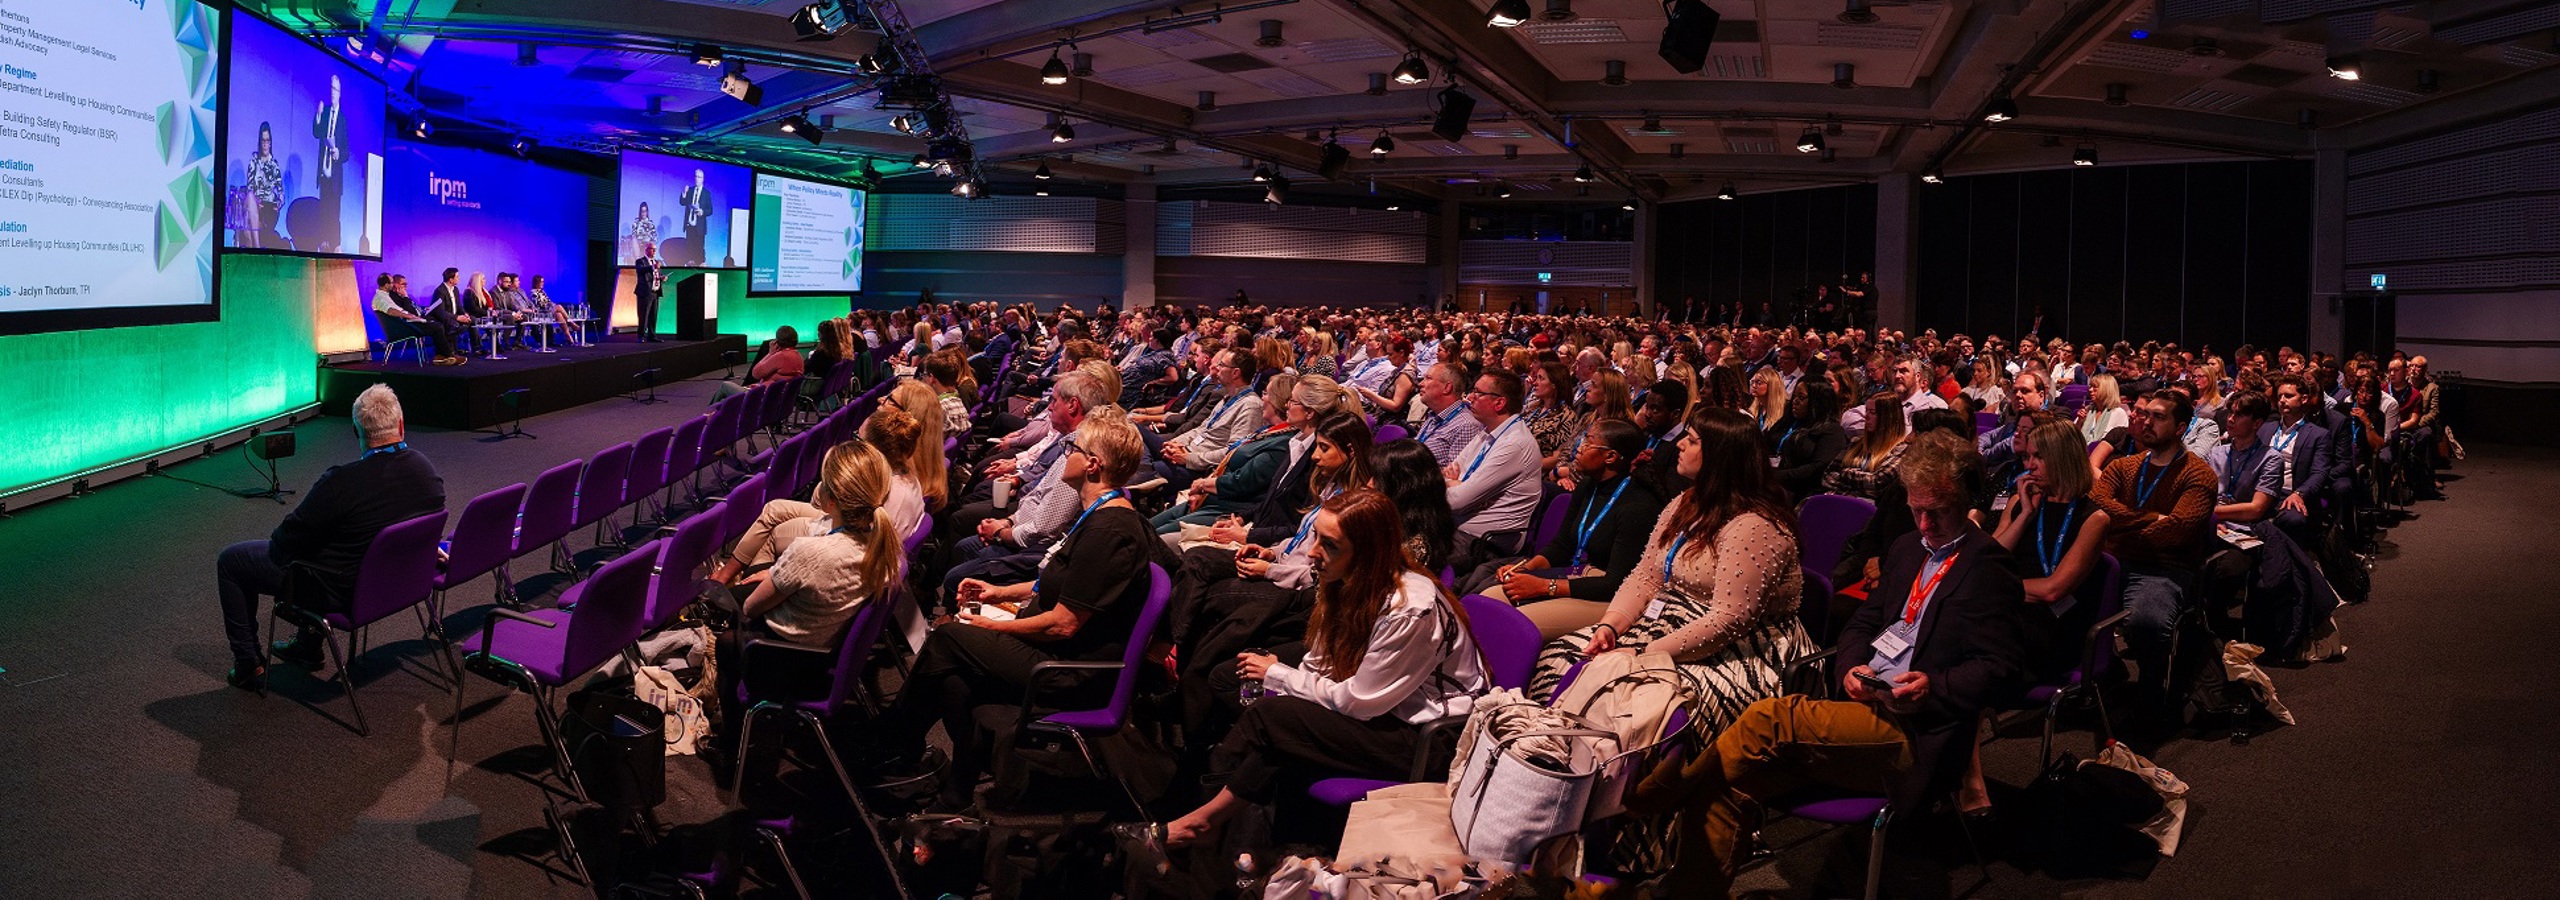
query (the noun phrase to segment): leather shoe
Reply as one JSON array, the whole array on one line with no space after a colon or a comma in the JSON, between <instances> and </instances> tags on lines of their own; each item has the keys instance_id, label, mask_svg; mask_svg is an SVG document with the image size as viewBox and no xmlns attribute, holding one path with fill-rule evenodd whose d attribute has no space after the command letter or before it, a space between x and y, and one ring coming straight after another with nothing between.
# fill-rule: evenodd
<instances>
[{"instance_id":1,"label":"leather shoe","mask_svg":"<svg viewBox=\"0 0 2560 900\"><path fill-rule=\"evenodd\" d=\"M316 634L305 632L290 640L277 641L270 645L272 654L279 661L290 663L309 670L318 670L323 662L322 638Z\"/></svg>"},{"instance_id":2,"label":"leather shoe","mask_svg":"<svg viewBox=\"0 0 2560 900\"><path fill-rule=\"evenodd\" d=\"M230 686L264 696L266 692L265 670L264 666L252 662L236 663L226 676L226 681Z\"/></svg>"}]
</instances>

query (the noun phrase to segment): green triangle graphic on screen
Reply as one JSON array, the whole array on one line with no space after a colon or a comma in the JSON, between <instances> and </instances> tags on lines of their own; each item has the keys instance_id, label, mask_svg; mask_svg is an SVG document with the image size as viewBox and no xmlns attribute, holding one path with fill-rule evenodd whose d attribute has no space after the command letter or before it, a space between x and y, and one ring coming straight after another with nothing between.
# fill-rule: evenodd
<instances>
[{"instance_id":1,"label":"green triangle graphic on screen","mask_svg":"<svg viewBox=\"0 0 2560 900\"><path fill-rule=\"evenodd\" d=\"M164 271L184 252L188 243L189 232L177 211L172 209L168 203L163 202L158 205L155 247L156 267Z\"/></svg>"}]
</instances>

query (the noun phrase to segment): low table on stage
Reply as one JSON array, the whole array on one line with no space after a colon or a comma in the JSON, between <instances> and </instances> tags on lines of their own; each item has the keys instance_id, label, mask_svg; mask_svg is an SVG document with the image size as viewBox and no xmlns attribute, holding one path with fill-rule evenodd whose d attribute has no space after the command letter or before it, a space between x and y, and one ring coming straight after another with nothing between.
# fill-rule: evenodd
<instances>
[{"instance_id":1,"label":"low table on stage","mask_svg":"<svg viewBox=\"0 0 2560 900\"><path fill-rule=\"evenodd\" d=\"M499 398L508 390L530 388L522 415L528 417L628 394L636 372L659 369L661 387L721 369L723 353L744 353L744 337L725 334L711 340L644 343L630 336L610 336L590 346L558 346L550 353L491 354L468 366L421 368L409 365L366 362L326 367L321 370L324 411L344 415L356 394L376 382L388 384L401 395L407 420L413 425L460 429L482 429L517 417L515 409L502 408Z\"/></svg>"}]
</instances>

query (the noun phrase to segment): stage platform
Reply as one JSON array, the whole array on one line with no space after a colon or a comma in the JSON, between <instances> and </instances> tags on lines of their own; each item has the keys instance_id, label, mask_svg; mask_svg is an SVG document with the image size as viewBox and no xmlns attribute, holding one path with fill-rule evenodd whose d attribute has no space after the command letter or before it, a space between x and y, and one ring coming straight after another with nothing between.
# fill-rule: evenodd
<instances>
[{"instance_id":1,"label":"stage platform","mask_svg":"<svg viewBox=\"0 0 2560 900\"><path fill-rule=\"evenodd\" d=\"M627 335L616 335L589 347L560 347L554 354L515 349L503 361L475 357L462 366L422 366L404 359L385 363L365 362L323 367L321 390L324 413L345 416L355 396L373 383L388 383L399 395L409 424L475 430L500 424L516 417L512 410L500 410L499 398L504 392L519 387L532 389L522 415L530 416L567 409L606 398L629 395L639 386L635 376L645 369L658 368L657 384L669 384L724 368L723 353L747 350L743 335L720 335L710 340L647 343Z\"/></svg>"}]
</instances>

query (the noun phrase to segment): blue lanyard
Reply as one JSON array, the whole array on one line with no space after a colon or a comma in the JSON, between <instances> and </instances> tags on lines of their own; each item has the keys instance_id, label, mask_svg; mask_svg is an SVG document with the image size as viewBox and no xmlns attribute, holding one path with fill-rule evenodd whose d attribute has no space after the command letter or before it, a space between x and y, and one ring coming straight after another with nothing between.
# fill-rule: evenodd
<instances>
[{"instance_id":1,"label":"blue lanyard","mask_svg":"<svg viewBox=\"0 0 2560 900\"><path fill-rule=\"evenodd\" d=\"M1521 420L1515 415L1500 428L1485 436L1483 446L1475 458L1461 476L1461 481L1467 480L1483 463L1495 447L1496 443L1501 436Z\"/></svg>"},{"instance_id":2,"label":"blue lanyard","mask_svg":"<svg viewBox=\"0 0 2560 900\"><path fill-rule=\"evenodd\" d=\"M1373 371L1379 364L1386 364L1391 361L1382 357L1367 361L1353 377L1355 382L1364 377L1368 371Z\"/></svg>"},{"instance_id":3,"label":"blue lanyard","mask_svg":"<svg viewBox=\"0 0 2560 900\"><path fill-rule=\"evenodd\" d=\"M360 456L359 461L370 458L377 455L396 452L405 450L408 446L404 440L393 444L367 450Z\"/></svg>"},{"instance_id":4,"label":"blue lanyard","mask_svg":"<svg viewBox=\"0 0 2560 900\"><path fill-rule=\"evenodd\" d=\"M1772 446L1774 450L1782 452L1785 445L1799 429L1800 426L1790 426Z\"/></svg>"},{"instance_id":5,"label":"blue lanyard","mask_svg":"<svg viewBox=\"0 0 2560 900\"><path fill-rule=\"evenodd\" d=\"M1319 499L1302 517L1301 523L1293 537L1284 549L1284 555L1294 555L1310 533L1324 502L1341 492L1338 487L1328 491L1324 497Z\"/></svg>"},{"instance_id":6,"label":"blue lanyard","mask_svg":"<svg viewBox=\"0 0 2560 900\"><path fill-rule=\"evenodd\" d=\"M2146 456L2139 465L2137 475L2136 507L2147 506L2149 498L2159 484L2175 466L2174 462L2160 467L2157 475L2150 474L2152 469Z\"/></svg>"},{"instance_id":7,"label":"blue lanyard","mask_svg":"<svg viewBox=\"0 0 2560 900\"><path fill-rule=\"evenodd\" d=\"M2266 444L2260 444L2247 451L2234 451L2227 457L2221 496L2227 502L2237 502L2234 494L2244 474L2254 476L2268 448ZM2243 452L2249 454L2245 465L2242 459Z\"/></svg>"},{"instance_id":8,"label":"blue lanyard","mask_svg":"<svg viewBox=\"0 0 2560 900\"><path fill-rule=\"evenodd\" d=\"M2043 566L2043 575L2050 577L2056 572L2063 552L2069 546L2062 541L2075 519L2080 500L2076 498L2070 502L2059 528L2055 529L2050 544L2041 526L2041 520L2047 504L2040 504L2033 526L2037 541L2038 557Z\"/></svg>"},{"instance_id":9,"label":"blue lanyard","mask_svg":"<svg viewBox=\"0 0 2560 900\"><path fill-rule=\"evenodd\" d=\"M1185 397L1182 406L1187 407L1197 398L1198 394L1212 383L1213 379L1203 374L1200 381ZM1224 411L1222 406L1220 411Z\"/></svg>"},{"instance_id":10,"label":"blue lanyard","mask_svg":"<svg viewBox=\"0 0 2560 900\"><path fill-rule=\"evenodd\" d=\"M1461 403L1452 405L1448 412L1430 417L1426 422L1418 440L1426 441L1444 426L1466 410L1466 406Z\"/></svg>"},{"instance_id":11,"label":"blue lanyard","mask_svg":"<svg viewBox=\"0 0 2560 900\"><path fill-rule=\"evenodd\" d=\"M1239 389L1236 394L1221 403L1213 412L1210 418L1202 423L1204 428L1213 424L1233 406L1251 392L1249 388Z\"/></svg>"},{"instance_id":12,"label":"blue lanyard","mask_svg":"<svg viewBox=\"0 0 2560 900\"><path fill-rule=\"evenodd\" d=\"M1066 532L1059 538L1058 546L1062 548L1070 541L1085 519L1105 504L1121 496L1123 491L1116 488L1105 492L1089 504L1077 517ZM1040 575L1035 578L1033 596L1037 598L1046 596L1043 589L1048 567L1044 561Z\"/></svg>"},{"instance_id":13,"label":"blue lanyard","mask_svg":"<svg viewBox=\"0 0 2560 900\"><path fill-rule=\"evenodd\" d=\"M2288 429L2279 426L2268 443L2273 450L2290 455L2292 447L2298 438L2300 429L2307 423L2307 418Z\"/></svg>"},{"instance_id":14,"label":"blue lanyard","mask_svg":"<svg viewBox=\"0 0 2560 900\"><path fill-rule=\"evenodd\" d=\"M1577 525L1575 551L1570 565L1579 570L1587 557L1587 543L1598 525L1604 520L1620 497L1631 480L1631 476L1621 475L1617 486L1612 492L1606 503L1587 513Z\"/></svg>"},{"instance_id":15,"label":"blue lanyard","mask_svg":"<svg viewBox=\"0 0 2560 900\"><path fill-rule=\"evenodd\" d=\"M1664 555L1662 570L1662 583L1666 586L1670 584L1674 564L1687 536L1685 532L1676 537Z\"/></svg>"}]
</instances>

